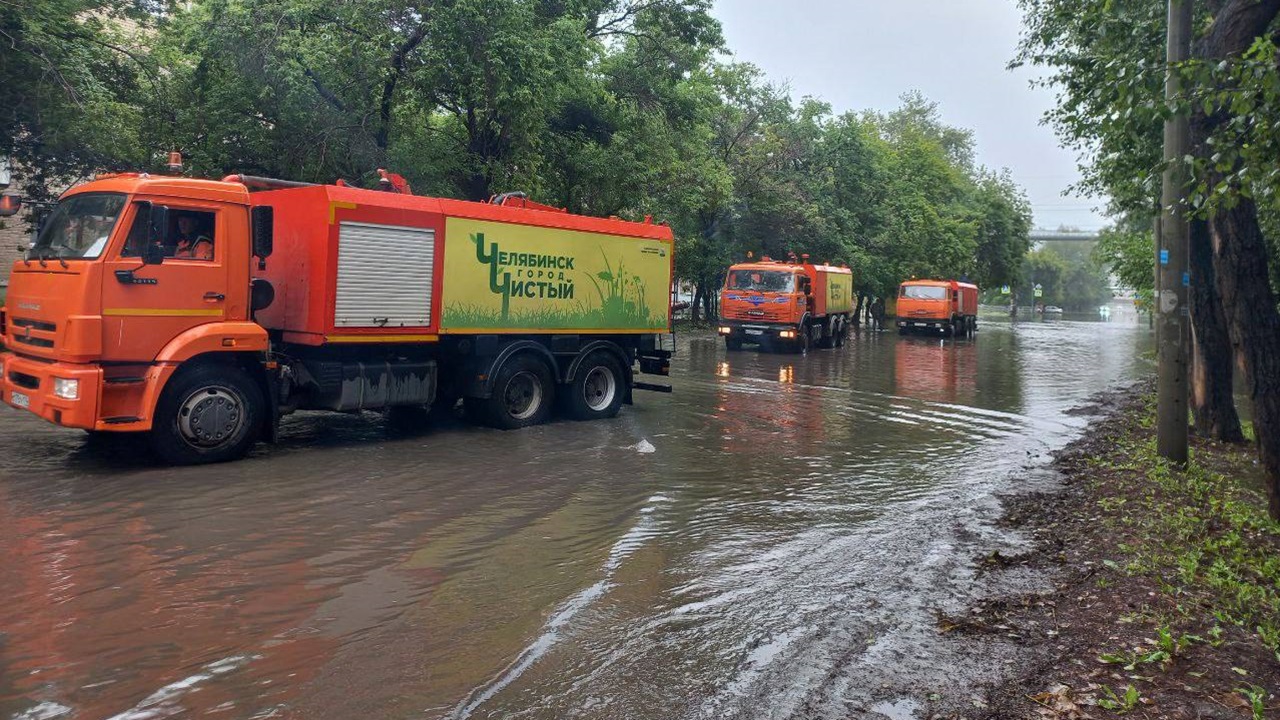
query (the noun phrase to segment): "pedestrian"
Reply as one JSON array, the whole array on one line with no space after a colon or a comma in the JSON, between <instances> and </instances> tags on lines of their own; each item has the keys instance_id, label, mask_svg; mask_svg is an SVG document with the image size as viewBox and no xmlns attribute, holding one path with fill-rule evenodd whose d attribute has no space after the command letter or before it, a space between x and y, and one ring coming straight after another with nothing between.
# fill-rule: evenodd
<instances>
[{"instance_id":1,"label":"pedestrian","mask_svg":"<svg viewBox=\"0 0 1280 720\"><path fill-rule=\"evenodd\" d=\"M874 324L874 329L878 331L883 330L885 315L885 306L884 299L878 297L873 302L871 308L871 312Z\"/></svg>"}]
</instances>

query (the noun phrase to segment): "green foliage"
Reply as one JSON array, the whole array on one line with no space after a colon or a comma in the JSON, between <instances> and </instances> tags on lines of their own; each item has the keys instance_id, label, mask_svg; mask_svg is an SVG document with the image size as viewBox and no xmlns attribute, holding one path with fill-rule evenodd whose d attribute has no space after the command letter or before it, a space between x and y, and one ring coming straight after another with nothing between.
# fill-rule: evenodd
<instances>
[{"instance_id":1,"label":"green foliage","mask_svg":"<svg viewBox=\"0 0 1280 720\"><path fill-rule=\"evenodd\" d=\"M1139 693L1136 687L1132 685L1127 685L1122 695L1118 695L1109 685L1102 685L1103 697L1098 700L1098 705L1103 708L1119 714L1124 714L1133 710L1137 705L1140 699Z\"/></svg>"},{"instance_id":2,"label":"green foliage","mask_svg":"<svg viewBox=\"0 0 1280 720\"><path fill-rule=\"evenodd\" d=\"M1250 683L1247 687L1237 688L1235 692L1243 696L1248 703L1253 720L1264 720L1266 711L1266 700L1270 693L1266 689Z\"/></svg>"},{"instance_id":3,"label":"green foliage","mask_svg":"<svg viewBox=\"0 0 1280 720\"><path fill-rule=\"evenodd\" d=\"M0 152L13 158L16 174L26 176L28 192L39 200L48 196L47 182L81 176L95 169L147 166L149 158L140 145L139 129L143 121L139 99L154 83L154 73L145 56L133 49L149 17L144 6L123 0L21 0L0 3Z\"/></svg>"},{"instance_id":4,"label":"green foliage","mask_svg":"<svg viewBox=\"0 0 1280 720\"><path fill-rule=\"evenodd\" d=\"M13 152L27 173L126 167L148 169L163 151L181 150L191 175L217 177L236 171L308 181L374 184L380 166L402 173L418 193L484 200L495 192L516 189L576 213L667 220L677 233L677 273L711 297L727 266L750 253L784 258L791 252L853 267L860 292L884 296L910 276L960 277L996 285L1017 281L1031 223L1027 201L1008 174L975 166L972 133L943 124L937 105L916 93L903 95L901 108L888 113L842 113L814 98L794 98L751 65L726 61L720 26L710 14L711 0L454 0L433 4L385 0L213 0L145 6L122 0L53 0L33 5L0 3L0 30L18 39L18 52L0 56L0 109L2 152Z\"/></svg>"},{"instance_id":5,"label":"green foliage","mask_svg":"<svg viewBox=\"0 0 1280 720\"><path fill-rule=\"evenodd\" d=\"M1234 206L1246 198L1256 201L1258 219L1267 235L1272 286L1280 289L1280 172L1274 161L1280 149L1280 69L1274 32L1257 37L1252 45L1219 57L1206 55L1208 37L1219 28L1215 16L1233 3L1197 3L1192 58L1177 68L1186 91L1169 103L1164 99L1166 0L1019 0L1025 28L1014 66L1029 64L1049 69L1041 83L1057 92L1058 104L1045 115L1065 145L1079 151L1083 179L1076 190L1107 199L1113 212L1127 218L1119 231L1126 234L1148 225L1160 208L1163 122L1175 110L1189 112L1199 140L1192 152L1177 160L1189 171L1192 208L1203 216ZM1141 294L1148 289L1135 274L1127 283ZM1249 3L1234 3L1238 20Z\"/></svg>"},{"instance_id":6,"label":"green foliage","mask_svg":"<svg viewBox=\"0 0 1280 720\"><path fill-rule=\"evenodd\" d=\"M1094 259L1091 245L1073 241L1060 243L1048 243L1045 247L1027 253L1023 261L1021 273L1023 281L1018 293L1020 298L1034 299L1034 285L1041 284L1043 296L1035 302L1047 305L1057 305L1069 311L1081 312L1091 310L1110 299L1111 294L1106 273Z\"/></svg>"},{"instance_id":7,"label":"green foliage","mask_svg":"<svg viewBox=\"0 0 1280 720\"><path fill-rule=\"evenodd\" d=\"M1144 307L1151 308L1154 291L1154 232L1149 225L1145 227L1136 221L1128 221L1103 230L1094 249L1094 259L1100 266L1108 268L1124 286L1134 290Z\"/></svg>"},{"instance_id":8,"label":"green foliage","mask_svg":"<svg viewBox=\"0 0 1280 720\"><path fill-rule=\"evenodd\" d=\"M1113 513L1129 519L1124 532L1136 535L1133 543L1123 548L1125 572L1154 579L1166 595L1179 598L1178 607L1195 622L1213 621L1255 630L1258 641L1273 652L1280 652L1280 559L1268 550L1280 533L1280 525L1271 520L1259 492L1240 479L1211 470L1195 460L1182 472L1175 471L1155 453L1154 441L1120 443L1113 454L1098 460L1100 465L1123 472L1141 490L1139 503L1117 507ZM1115 654L1106 661L1135 665L1178 657L1191 642L1221 643L1221 631L1209 631L1207 639L1191 635L1177 635L1168 622L1157 629L1157 637L1150 648ZM1150 408L1137 419L1139 427L1155 416ZM1109 482L1118 482L1115 472Z\"/></svg>"}]
</instances>

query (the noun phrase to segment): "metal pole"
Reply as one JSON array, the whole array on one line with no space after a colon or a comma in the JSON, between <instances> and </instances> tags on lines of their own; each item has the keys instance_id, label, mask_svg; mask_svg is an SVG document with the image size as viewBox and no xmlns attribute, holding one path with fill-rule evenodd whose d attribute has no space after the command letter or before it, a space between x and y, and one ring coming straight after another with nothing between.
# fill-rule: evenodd
<instances>
[{"instance_id":1,"label":"metal pole","mask_svg":"<svg viewBox=\"0 0 1280 720\"><path fill-rule=\"evenodd\" d=\"M1157 447L1159 455L1180 466L1188 460L1188 392L1187 371L1189 327L1188 299L1189 227L1186 211L1187 173L1182 159L1190 151L1188 113L1183 110L1170 117L1164 125L1164 153L1166 168L1163 175L1161 232L1158 259L1159 282L1158 311ZM1192 17L1192 0L1169 0L1165 100L1171 105L1180 100L1184 88L1174 66L1189 58Z\"/></svg>"}]
</instances>

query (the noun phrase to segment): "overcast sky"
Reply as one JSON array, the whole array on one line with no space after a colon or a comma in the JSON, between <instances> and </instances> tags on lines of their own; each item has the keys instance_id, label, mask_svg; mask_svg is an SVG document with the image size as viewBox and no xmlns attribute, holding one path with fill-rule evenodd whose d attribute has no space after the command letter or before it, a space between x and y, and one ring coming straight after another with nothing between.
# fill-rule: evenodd
<instances>
[{"instance_id":1,"label":"overcast sky","mask_svg":"<svg viewBox=\"0 0 1280 720\"><path fill-rule=\"evenodd\" d=\"M914 89L940 104L944 122L974 131L979 162L992 168L1009 168L1031 201L1037 227L1054 229L1063 224L1091 230L1107 224L1095 200L1061 195L1078 177L1075 154L1060 147L1052 130L1038 121L1053 102L1052 91L1030 88L1031 70L1007 71L1005 67L1014 54L1021 26L1021 16L1013 0L715 0L715 16L722 22L728 46L738 60L757 64L773 82L787 82L795 98L810 94L829 102L836 111L895 108L902 93Z\"/></svg>"}]
</instances>

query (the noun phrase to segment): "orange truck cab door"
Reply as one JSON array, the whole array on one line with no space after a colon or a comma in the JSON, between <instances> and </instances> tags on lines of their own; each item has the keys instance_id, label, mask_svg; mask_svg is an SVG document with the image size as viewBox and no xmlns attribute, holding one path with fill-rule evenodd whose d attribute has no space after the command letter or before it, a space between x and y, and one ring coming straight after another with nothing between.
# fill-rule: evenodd
<instances>
[{"instance_id":1,"label":"orange truck cab door","mask_svg":"<svg viewBox=\"0 0 1280 720\"><path fill-rule=\"evenodd\" d=\"M129 229L118 238L107 258L102 284L103 361L152 363L164 347L188 330L206 323L246 319L248 278L247 211L244 207L182 198L134 200L124 226Z\"/></svg>"}]
</instances>

